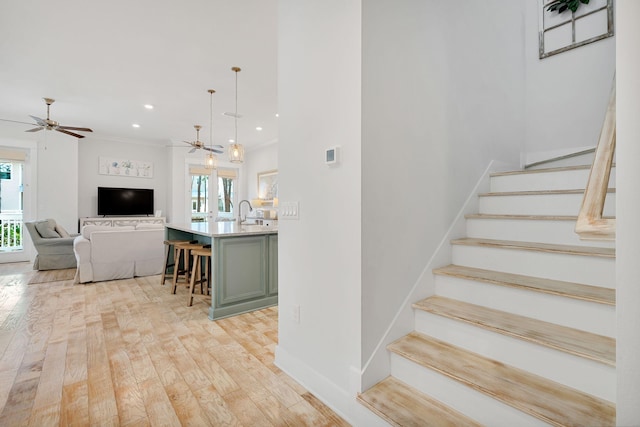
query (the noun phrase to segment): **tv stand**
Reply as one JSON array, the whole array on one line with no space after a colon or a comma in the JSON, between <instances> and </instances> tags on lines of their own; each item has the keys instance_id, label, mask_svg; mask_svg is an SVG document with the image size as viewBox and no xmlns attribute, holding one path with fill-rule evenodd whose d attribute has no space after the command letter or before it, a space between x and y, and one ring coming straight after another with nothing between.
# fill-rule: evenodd
<instances>
[{"instance_id":1,"label":"tv stand","mask_svg":"<svg viewBox=\"0 0 640 427\"><path fill-rule=\"evenodd\" d=\"M81 231L83 226L88 225L117 226L128 226L140 224L165 224L165 217L137 216L110 217L104 216L102 217L85 217L79 219L79 231Z\"/></svg>"}]
</instances>

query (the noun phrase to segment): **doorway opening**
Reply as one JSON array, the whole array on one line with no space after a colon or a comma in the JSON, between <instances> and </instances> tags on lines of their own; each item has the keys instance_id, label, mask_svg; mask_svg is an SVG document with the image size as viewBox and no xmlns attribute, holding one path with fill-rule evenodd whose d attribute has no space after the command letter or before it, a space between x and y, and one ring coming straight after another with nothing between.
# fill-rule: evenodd
<instances>
[{"instance_id":1,"label":"doorway opening","mask_svg":"<svg viewBox=\"0 0 640 427\"><path fill-rule=\"evenodd\" d=\"M12 254L18 252L24 252L24 241L25 237L23 220L24 216L24 184L23 179L24 165L24 161L13 159L0 157L0 254ZM13 256L11 261L16 261Z\"/></svg>"}]
</instances>

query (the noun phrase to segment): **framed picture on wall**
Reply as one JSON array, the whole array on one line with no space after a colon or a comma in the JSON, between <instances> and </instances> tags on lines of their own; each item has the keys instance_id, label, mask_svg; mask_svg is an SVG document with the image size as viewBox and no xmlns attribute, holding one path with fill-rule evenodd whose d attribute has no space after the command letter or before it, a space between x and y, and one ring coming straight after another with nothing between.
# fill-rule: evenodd
<instances>
[{"instance_id":1,"label":"framed picture on wall","mask_svg":"<svg viewBox=\"0 0 640 427\"><path fill-rule=\"evenodd\" d=\"M278 174L278 170L271 170L258 173L258 198L265 202L271 202L278 197L278 180L277 178Z\"/></svg>"},{"instance_id":2,"label":"framed picture on wall","mask_svg":"<svg viewBox=\"0 0 640 427\"><path fill-rule=\"evenodd\" d=\"M99 157L99 173L105 175L110 175L130 177L153 178L153 163L149 161L132 160L128 159L115 158Z\"/></svg>"}]
</instances>

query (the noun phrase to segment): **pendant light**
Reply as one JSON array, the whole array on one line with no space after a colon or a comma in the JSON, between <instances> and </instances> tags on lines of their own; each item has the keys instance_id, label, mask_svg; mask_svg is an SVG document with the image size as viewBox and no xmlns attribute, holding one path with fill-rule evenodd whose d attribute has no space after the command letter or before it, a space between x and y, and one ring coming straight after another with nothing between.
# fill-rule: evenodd
<instances>
[{"instance_id":1,"label":"pendant light","mask_svg":"<svg viewBox=\"0 0 640 427\"><path fill-rule=\"evenodd\" d=\"M213 135L212 137L213 131L213 93L215 93L215 90L209 88L208 92L210 95L210 128L209 126L210 134L209 139L210 149L213 149ZM205 168L212 170L216 169L217 165L217 157L210 151L205 160Z\"/></svg>"},{"instance_id":2,"label":"pendant light","mask_svg":"<svg viewBox=\"0 0 640 427\"><path fill-rule=\"evenodd\" d=\"M232 71L234 71L236 76L235 79L235 113L234 117L235 123L235 138L233 144L230 144L228 153L229 155L229 160L233 163L244 163L244 147L238 143L237 132L238 106L238 73L242 70L238 67L232 67Z\"/></svg>"}]
</instances>

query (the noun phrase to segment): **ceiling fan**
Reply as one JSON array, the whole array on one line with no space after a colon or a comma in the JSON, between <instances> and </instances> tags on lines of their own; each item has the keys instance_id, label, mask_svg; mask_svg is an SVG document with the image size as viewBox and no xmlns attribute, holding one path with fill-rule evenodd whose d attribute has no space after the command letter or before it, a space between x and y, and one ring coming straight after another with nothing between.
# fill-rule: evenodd
<instances>
[{"instance_id":1,"label":"ceiling fan","mask_svg":"<svg viewBox=\"0 0 640 427\"><path fill-rule=\"evenodd\" d=\"M194 125L197 134L196 141L182 141L194 147L188 153L193 153L198 149L202 149L220 154L224 152L221 150L224 147L220 145L215 145L211 147L207 147L203 142L199 141L199 132L202 126L198 125ZM212 148L216 146L218 148Z\"/></svg>"},{"instance_id":2,"label":"ceiling fan","mask_svg":"<svg viewBox=\"0 0 640 427\"><path fill-rule=\"evenodd\" d=\"M79 138L84 138L85 136L70 131L93 132L90 128L66 126L62 126L56 121L50 119L50 105L56 101L50 98L43 98L47 106L47 118L43 119L30 115L31 118L35 120L37 127L28 130L25 132L36 132L45 129L49 130L53 130ZM20 122L20 123L31 124L31 123Z\"/></svg>"}]
</instances>

